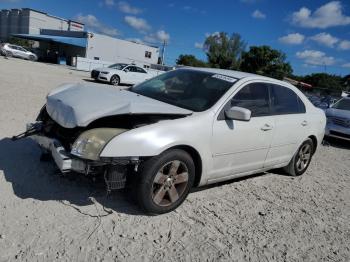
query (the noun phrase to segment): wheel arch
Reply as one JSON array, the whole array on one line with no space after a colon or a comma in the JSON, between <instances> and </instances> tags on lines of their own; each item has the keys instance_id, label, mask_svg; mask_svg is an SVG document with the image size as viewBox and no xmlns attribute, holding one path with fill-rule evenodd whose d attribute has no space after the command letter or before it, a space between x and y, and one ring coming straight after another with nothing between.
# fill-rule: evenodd
<instances>
[{"instance_id":1,"label":"wheel arch","mask_svg":"<svg viewBox=\"0 0 350 262\"><path fill-rule=\"evenodd\" d=\"M117 73L113 73L111 77L110 78L109 82L111 82L112 78L115 76L117 76L119 79L119 83L121 83L121 78L119 74Z\"/></svg>"},{"instance_id":2,"label":"wheel arch","mask_svg":"<svg viewBox=\"0 0 350 262\"><path fill-rule=\"evenodd\" d=\"M202 174L203 165L202 163L202 159L198 151L194 148L188 145L179 145L168 148L167 150L178 149L182 150L188 153L192 158L194 162L195 166L195 176L194 187L197 187L199 184L201 180Z\"/></svg>"},{"instance_id":3,"label":"wheel arch","mask_svg":"<svg viewBox=\"0 0 350 262\"><path fill-rule=\"evenodd\" d=\"M307 138L310 138L312 141L314 146L313 151L313 153L315 153L317 149L318 144L317 137L313 135L312 135Z\"/></svg>"}]
</instances>

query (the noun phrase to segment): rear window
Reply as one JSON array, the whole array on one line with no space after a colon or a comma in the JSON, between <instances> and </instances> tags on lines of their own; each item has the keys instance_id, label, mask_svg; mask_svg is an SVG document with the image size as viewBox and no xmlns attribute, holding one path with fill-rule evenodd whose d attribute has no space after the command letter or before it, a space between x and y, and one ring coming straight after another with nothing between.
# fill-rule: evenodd
<instances>
[{"instance_id":1,"label":"rear window","mask_svg":"<svg viewBox=\"0 0 350 262\"><path fill-rule=\"evenodd\" d=\"M286 87L271 84L271 101L272 113L277 115L282 114L294 114L305 113L306 111L304 103L302 101L296 93L292 90Z\"/></svg>"}]
</instances>

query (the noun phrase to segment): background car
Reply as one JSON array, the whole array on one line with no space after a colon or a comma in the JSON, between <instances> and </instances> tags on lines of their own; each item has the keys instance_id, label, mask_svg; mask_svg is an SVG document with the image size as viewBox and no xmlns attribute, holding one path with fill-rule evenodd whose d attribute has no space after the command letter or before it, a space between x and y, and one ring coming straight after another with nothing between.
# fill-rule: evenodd
<instances>
[{"instance_id":1,"label":"background car","mask_svg":"<svg viewBox=\"0 0 350 262\"><path fill-rule=\"evenodd\" d=\"M113 85L126 84L130 85L134 85L142 82L153 77L154 76L142 68L134 65L130 65L121 63L117 63L104 68L99 68L92 70L91 74L91 78L92 78L98 81L108 82Z\"/></svg>"},{"instance_id":2,"label":"background car","mask_svg":"<svg viewBox=\"0 0 350 262\"><path fill-rule=\"evenodd\" d=\"M33 61L37 61L38 58L37 55L32 52L31 52L20 46L15 45L6 43L1 46L1 53L6 56L9 57L15 57L29 60Z\"/></svg>"},{"instance_id":3,"label":"background car","mask_svg":"<svg viewBox=\"0 0 350 262\"><path fill-rule=\"evenodd\" d=\"M349 140L350 142L350 97L344 97L337 102L332 106L326 110L327 121L326 130L326 136L328 136L342 139Z\"/></svg>"}]
</instances>

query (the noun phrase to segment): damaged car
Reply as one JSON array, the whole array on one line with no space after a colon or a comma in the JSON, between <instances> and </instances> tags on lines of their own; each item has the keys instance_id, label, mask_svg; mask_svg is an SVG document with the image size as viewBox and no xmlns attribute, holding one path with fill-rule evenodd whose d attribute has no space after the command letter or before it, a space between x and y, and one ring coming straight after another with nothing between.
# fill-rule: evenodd
<instances>
[{"instance_id":1,"label":"damaged car","mask_svg":"<svg viewBox=\"0 0 350 262\"><path fill-rule=\"evenodd\" d=\"M325 113L316 107L296 88L288 83L256 75L227 70L203 68L183 68L165 73L128 89L118 89L102 88L93 84L70 84L62 86L51 92L35 123L28 124L26 132L13 139L29 136L39 144L45 153L51 154L56 164L62 172L74 172L93 177L100 176L104 178L108 191L127 187L135 192L137 202L147 213L158 214L169 212L178 207L186 198L192 188L254 174L281 167L289 174L294 176L301 175L307 170L313 155L323 139L326 122Z\"/></svg>"}]
</instances>

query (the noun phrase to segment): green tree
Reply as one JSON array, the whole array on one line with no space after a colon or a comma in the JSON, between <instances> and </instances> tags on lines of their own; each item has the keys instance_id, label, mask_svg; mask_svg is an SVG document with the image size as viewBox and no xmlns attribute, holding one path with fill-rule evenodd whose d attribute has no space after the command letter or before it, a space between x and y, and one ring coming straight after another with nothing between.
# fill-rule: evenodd
<instances>
[{"instance_id":1,"label":"green tree","mask_svg":"<svg viewBox=\"0 0 350 262\"><path fill-rule=\"evenodd\" d=\"M241 66L240 69L246 72L254 73L270 77L279 79L283 79L283 77L291 75L293 71L291 66L286 60L286 56L283 52L273 49L269 46L251 46L249 51L243 53Z\"/></svg>"},{"instance_id":2,"label":"green tree","mask_svg":"<svg viewBox=\"0 0 350 262\"><path fill-rule=\"evenodd\" d=\"M196 67L207 67L208 65L207 63L203 61L198 59L193 55L188 55L184 54L186 55L180 55L178 59L176 60L176 64L179 65L189 66Z\"/></svg>"},{"instance_id":3,"label":"green tree","mask_svg":"<svg viewBox=\"0 0 350 262\"><path fill-rule=\"evenodd\" d=\"M230 38L227 33L223 32L218 33L210 35L206 39L203 46L207 56L210 67L225 69L229 69L236 70L240 67L242 53L245 49L246 43L241 40L241 36L238 34L232 34Z\"/></svg>"},{"instance_id":4,"label":"green tree","mask_svg":"<svg viewBox=\"0 0 350 262\"><path fill-rule=\"evenodd\" d=\"M306 75L303 80L307 83L311 84L313 87L320 88L332 89L341 90L344 88L344 80L342 77L325 73L314 73L316 74Z\"/></svg>"},{"instance_id":5,"label":"green tree","mask_svg":"<svg viewBox=\"0 0 350 262\"><path fill-rule=\"evenodd\" d=\"M31 47L33 43L33 41L23 39L14 37L10 37L8 41L8 43L24 47L25 48L31 48Z\"/></svg>"}]
</instances>

